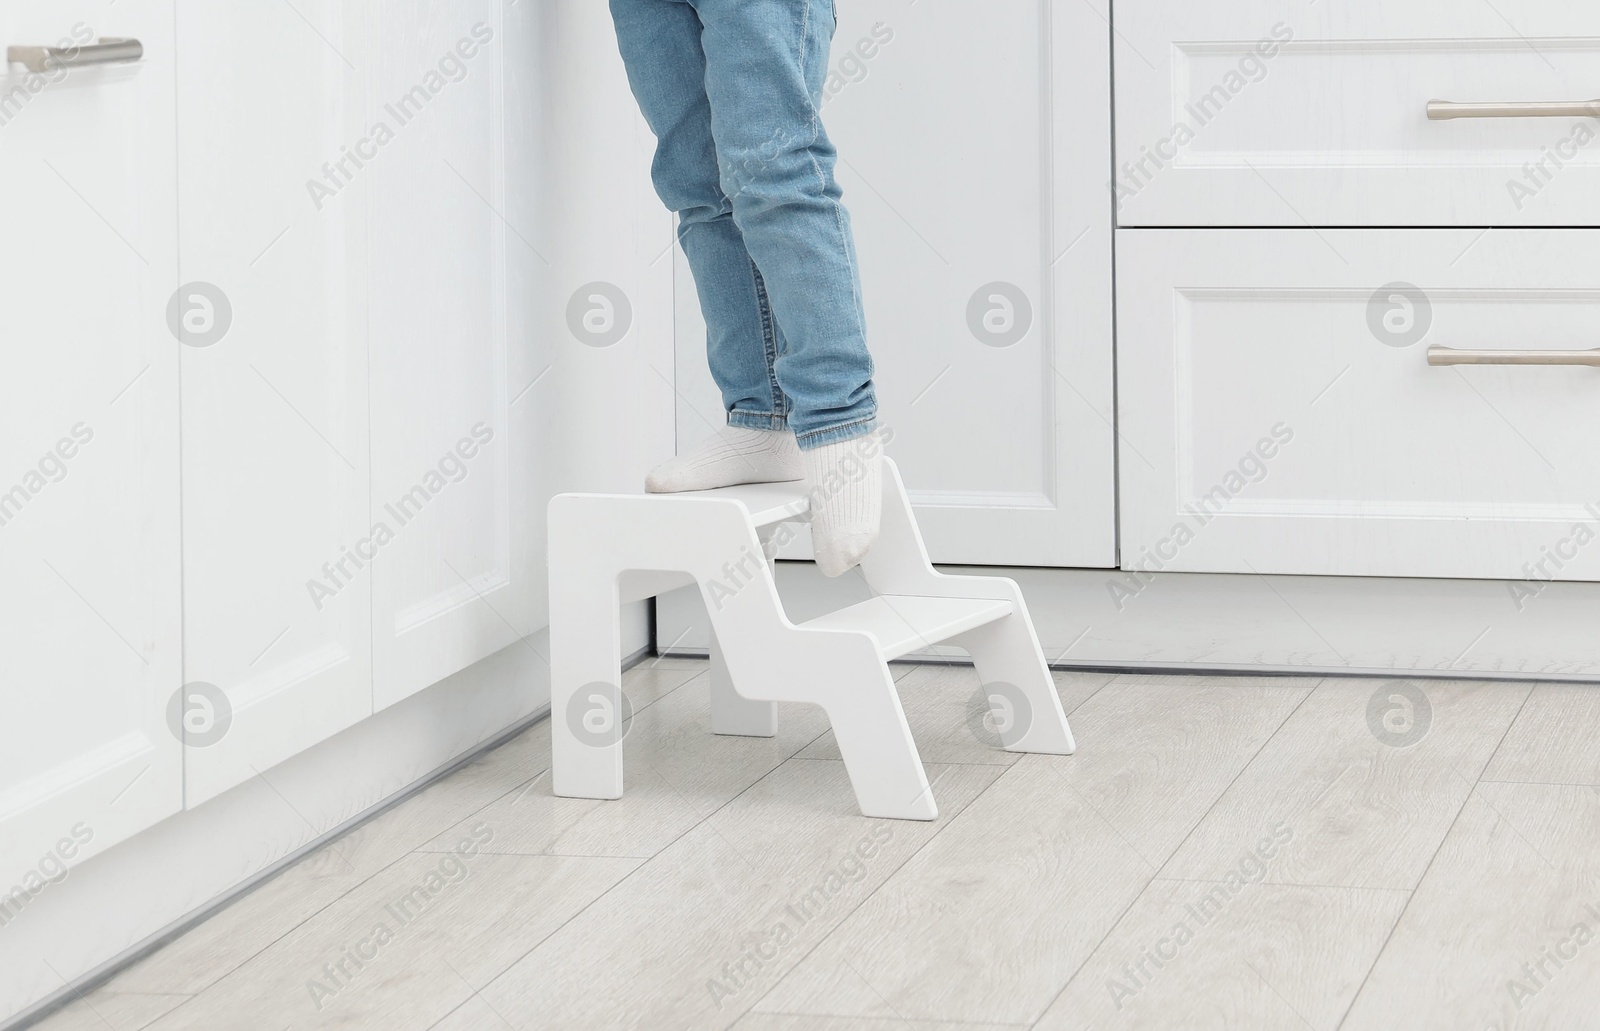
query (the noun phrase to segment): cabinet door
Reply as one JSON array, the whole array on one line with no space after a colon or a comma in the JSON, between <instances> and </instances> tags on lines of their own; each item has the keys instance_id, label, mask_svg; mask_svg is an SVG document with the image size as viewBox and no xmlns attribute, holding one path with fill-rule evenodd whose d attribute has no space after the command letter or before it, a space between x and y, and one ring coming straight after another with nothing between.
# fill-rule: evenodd
<instances>
[{"instance_id":1,"label":"cabinet door","mask_svg":"<svg viewBox=\"0 0 1600 1031\"><path fill-rule=\"evenodd\" d=\"M1568 0L1518 0L1513 4L1358 0L1312 5L1300 0L1232 0L1224 4L1187 0L1117 0L1115 188L1121 226L1567 226L1600 224L1600 134L1582 106L1594 99L1600 74L1600 6ZM1528 104L1510 118L1460 105Z\"/></svg>"},{"instance_id":2,"label":"cabinet door","mask_svg":"<svg viewBox=\"0 0 1600 1031\"><path fill-rule=\"evenodd\" d=\"M0 750L0 926L10 922L62 867L119 842L180 808L182 750L164 715L180 683L177 343L168 335L163 314L175 275L173 180L173 31L171 2L127 0L111 8L78 0L24 0L0 6L0 38L6 45L79 45L100 36L137 37L146 50L140 62L33 73L19 63L0 68L0 278L7 374L0 378L0 704L6 740Z\"/></svg>"},{"instance_id":3,"label":"cabinet door","mask_svg":"<svg viewBox=\"0 0 1600 1031\"><path fill-rule=\"evenodd\" d=\"M531 520L540 507L532 493L531 416L536 402L523 391L534 376L510 352L507 287L508 247L518 250L518 268L539 259L528 236L535 227L509 220L502 109L508 41L495 0L394 0L375 12L375 124L393 132L373 166L371 349L373 446L372 527L382 542L372 544L374 699L380 709L483 658L542 625L541 537ZM530 283L520 277L514 288L526 293Z\"/></svg>"},{"instance_id":4,"label":"cabinet door","mask_svg":"<svg viewBox=\"0 0 1600 1031\"><path fill-rule=\"evenodd\" d=\"M185 677L212 686L232 721L191 738L186 767L188 805L203 801L371 714L369 571L358 554L369 535L365 273L370 171L357 162L370 126L363 81L366 4L327 0L281 4L219 4L203 0L179 0L179 165L182 271L185 310L208 330L182 348L185 623Z\"/></svg>"},{"instance_id":5,"label":"cabinet door","mask_svg":"<svg viewBox=\"0 0 1600 1031\"><path fill-rule=\"evenodd\" d=\"M1122 229L1118 245L1120 404L1123 440L1123 563L1128 570L1507 579L1511 601L1535 596L1548 580L1600 580L1600 464L1593 443L1600 432L1596 371L1582 366L1600 321L1600 230L1160 230ZM1477 356L1536 364L1443 366L1484 351L1509 353ZM1149 578L1130 575L1111 591L1119 602L1137 593Z\"/></svg>"},{"instance_id":6,"label":"cabinet door","mask_svg":"<svg viewBox=\"0 0 1600 1031\"><path fill-rule=\"evenodd\" d=\"M1110 133L1110 35L1106 0L1046 0L983 5L981 16L968 4L856 0L840 7L822 116L841 156L837 174L855 227L882 422L896 432L889 450L901 467L932 558L951 563L1105 566L1115 565L1115 458L1112 391ZM690 447L722 421L721 405L706 368L703 325L680 254L678 302L679 443Z\"/></svg>"}]
</instances>

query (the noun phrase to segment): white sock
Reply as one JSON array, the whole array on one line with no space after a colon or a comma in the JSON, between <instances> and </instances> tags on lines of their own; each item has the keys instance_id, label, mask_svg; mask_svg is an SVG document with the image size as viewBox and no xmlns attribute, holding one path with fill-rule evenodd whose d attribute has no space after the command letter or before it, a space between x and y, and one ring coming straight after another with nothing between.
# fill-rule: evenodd
<instances>
[{"instance_id":1,"label":"white sock","mask_svg":"<svg viewBox=\"0 0 1600 1031\"><path fill-rule=\"evenodd\" d=\"M692 451L674 458L656 467L646 477L646 490L652 494L711 489L738 484L795 480L804 477L804 468L794 436L790 431L726 427Z\"/></svg>"},{"instance_id":2,"label":"white sock","mask_svg":"<svg viewBox=\"0 0 1600 1031\"><path fill-rule=\"evenodd\" d=\"M881 442L875 433L802 452L811 507L811 527L815 559L822 572L829 577L839 576L861 561L878 536L882 509L882 483Z\"/></svg>"}]
</instances>

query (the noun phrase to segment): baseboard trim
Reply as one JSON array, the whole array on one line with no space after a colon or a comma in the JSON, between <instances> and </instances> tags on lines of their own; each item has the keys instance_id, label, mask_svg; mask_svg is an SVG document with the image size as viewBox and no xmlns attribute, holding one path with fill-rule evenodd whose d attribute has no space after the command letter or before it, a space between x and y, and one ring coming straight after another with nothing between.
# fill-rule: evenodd
<instances>
[{"instance_id":1,"label":"baseboard trim","mask_svg":"<svg viewBox=\"0 0 1600 1031\"><path fill-rule=\"evenodd\" d=\"M1046 658L1053 668L1172 675L1286 675L1600 683L1600 636L1592 632L1593 613L1600 610L1600 583L1566 582L1529 585L1502 581L1183 573L1141 574L1091 569L942 567L951 572L1007 576L1021 584ZM781 561L776 565L779 591L790 619L799 622L872 596L858 574L827 580L808 562ZM657 636L673 655L706 654L710 631L698 592L690 587L656 599ZM965 661L959 650L939 648L907 656L910 661Z\"/></svg>"},{"instance_id":2,"label":"baseboard trim","mask_svg":"<svg viewBox=\"0 0 1600 1031\"><path fill-rule=\"evenodd\" d=\"M1285 669L1266 668L1259 666L1242 666L1131 664L1114 665L1090 663L1050 663L1051 670L1070 672L1161 676L1217 676L1274 678L1286 676L1299 676L1325 678L1377 679L1401 677L1394 670L1319 669L1314 667L1296 667ZM1404 673L1402 679L1505 682L1512 678L1500 675L1431 671ZM895 660L895 664L972 667L971 660L957 657L919 655L915 653ZM665 657L708 660L708 650L687 648L667 650L661 654ZM1600 684L1600 676L1544 677L1565 682ZM1517 680L1542 679L1532 676Z\"/></svg>"}]
</instances>

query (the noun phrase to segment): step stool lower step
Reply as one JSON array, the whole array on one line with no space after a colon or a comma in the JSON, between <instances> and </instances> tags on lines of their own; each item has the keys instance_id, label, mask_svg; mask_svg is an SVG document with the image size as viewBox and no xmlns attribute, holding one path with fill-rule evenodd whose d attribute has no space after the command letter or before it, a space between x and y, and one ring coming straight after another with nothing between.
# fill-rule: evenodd
<instances>
[{"instance_id":1,"label":"step stool lower step","mask_svg":"<svg viewBox=\"0 0 1600 1031\"><path fill-rule=\"evenodd\" d=\"M882 659L890 661L1005 617L1013 613L1013 604L1008 600L949 598L906 595L882 595L799 624L803 629L864 631L872 634L877 641Z\"/></svg>"}]
</instances>

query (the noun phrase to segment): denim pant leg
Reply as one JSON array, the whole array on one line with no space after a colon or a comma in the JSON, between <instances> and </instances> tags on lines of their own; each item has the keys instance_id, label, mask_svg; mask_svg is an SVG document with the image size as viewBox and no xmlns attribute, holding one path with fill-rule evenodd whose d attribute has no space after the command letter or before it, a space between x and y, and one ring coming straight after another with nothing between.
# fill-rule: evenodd
<instances>
[{"instance_id":1,"label":"denim pant leg","mask_svg":"<svg viewBox=\"0 0 1600 1031\"><path fill-rule=\"evenodd\" d=\"M867 348L859 273L851 226L834 173L836 153L822 125L819 110L835 25L832 0L688 0L699 14L712 133L720 165L722 191L732 202L733 219L762 277L781 331L775 377L790 404L789 425L803 449L870 433L877 417L872 361Z\"/></svg>"},{"instance_id":2,"label":"denim pant leg","mask_svg":"<svg viewBox=\"0 0 1600 1031\"><path fill-rule=\"evenodd\" d=\"M706 66L701 43L703 28L697 12L688 0L609 0L620 49L633 92L658 143L652 169L653 183L664 204L679 215L678 238L691 267L707 329L708 365L722 396L729 425L776 430L787 426L788 405L774 371L781 340L768 300L766 287L732 214L733 206L722 190L705 86Z\"/></svg>"}]
</instances>

